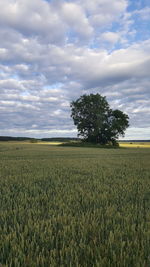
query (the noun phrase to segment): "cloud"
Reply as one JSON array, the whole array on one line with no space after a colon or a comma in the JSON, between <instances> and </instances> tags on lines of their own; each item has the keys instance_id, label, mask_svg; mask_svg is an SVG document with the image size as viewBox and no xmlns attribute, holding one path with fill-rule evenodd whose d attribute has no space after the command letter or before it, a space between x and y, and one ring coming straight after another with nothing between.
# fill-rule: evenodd
<instances>
[{"instance_id":1,"label":"cloud","mask_svg":"<svg viewBox=\"0 0 150 267\"><path fill-rule=\"evenodd\" d=\"M5 28L11 28L14 30L19 32L25 36L34 36L40 38L45 38L49 41L55 43L63 42L65 26L57 13L53 8L53 6L49 4L45 1L39 0L17 0L19 1L11 0L7 0L4 2L0 1L0 21L1 25Z\"/></svg>"},{"instance_id":2,"label":"cloud","mask_svg":"<svg viewBox=\"0 0 150 267\"><path fill-rule=\"evenodd\" d=\"M136 15L141 16L139 17L143 20L150 20L150 7L146 7L138 10L136 10L131 14Z\"/></svg>"},{"instance_id":3,"label":"cloud","mask_svg":"<svg viewBox=\"0 0 150 267\"><path fill-rule=\"evenodd\" d=\"M131 134L135 134L134 129L148 129L150 122L150 113L148 100L150 96L149 88L150 84L149 72L150 66L150 39L145 37L138 39L137 29L135 25L138 15L146 21L149 8L145 7L131 11L127 11L128 1L124 0L115 0L111 1L105 0L82 1L78 0L75 1L13 0L0 1L0 63L0 134L41 136L76 135L76 130L70 117L70 102L84 93L99 93L106 96L112 108L119 108L128 114L130 118Z\"/></svg>"},{"instance_id":4,"label":"cloud","mask_svg":"<svg viewBox=\"0 0 150 267\"><path fill-rule=\"evenodd\" d=\"M92 36L93 32L93 29L88 20L84 11L80 6L80 5L74 3L70 3L66 2L67 3L63 3L61 7L61 11L60 13L62 17L70 29L71 28L82 38L86 39Z\"/></svg>"},{"instance_id":5,"label":"cloud","mask_svg":"<svg viewBox=\"0 0 150 267\"><path fill-rule=\"evenodd\" d=\"M105 26L119 19L119 18L125 10L127 6L127 1L125 0L119 0L121 1L116 0L112 1L106 0L97 0L89 1L91 0L87 0L83 1L76 1L83 7L87 13L90 21L92 25L97 26Z\"/></svg>"},{"instance_id":6,"label":"cloud","mask_svg":"<svg viewBox=\"0 0 150 267\"><path fill-rule=\"evenodd\" d=\"M118 41L120 37L118 33L114 32L104 32L101 37L102 37L103 40L111 43L114 44L117 42L118 42Z\"/></svg>"}]
</instances>

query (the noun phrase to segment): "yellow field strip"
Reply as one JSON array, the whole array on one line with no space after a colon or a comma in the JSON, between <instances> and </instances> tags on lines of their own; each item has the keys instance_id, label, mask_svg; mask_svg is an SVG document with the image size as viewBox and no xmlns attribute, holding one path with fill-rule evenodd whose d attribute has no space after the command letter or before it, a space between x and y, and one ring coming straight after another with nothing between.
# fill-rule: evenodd
<instances>
[{"instance_id":1,"label":"yellow field strip","mask_svg":"<svg viewBox=\"0 0 150 267\"><path fill-rule=\"evenodd\" d=\"M18 144L22 145L27 144L28 145L32 145L30 144L35 145L59 145L63 143L61 142L37 142L33 143L29 141L9 141L7 142L1 141L0 144L5 144L20 145Z\"/></svg>"},{"instance_id":2,"label":"yellow field strip","mask_svg":"<svg viewBox=\"0 0 150 267\"><path fill-rule=\"evenodd\" d=\"M150 142L144 143L145 142L141 143L136 142L138 143L134 142L136 143L119 143L120 148L121 147L136 148L150 148Z\"/></svg>"},{"instance_id":3,"label":"yellow field strip","mask_svg":"<svg viewBox=\"0 0 150 267\"><path fill-rule=\"evenodd\" d=\"M59 145L63 143L61 142L37 142L36 144L49 145Z\"/></svg>"},{"instance_id":4,"label":"yellow field strip","mask_svg":"<svg viewBox=\"0 0 150 267\"><path fill-rule=\"evenodd\" d=\"M121 147L132 148L150 148L150 142L119 142L119 146ZM32 145L30 144L35 145L50 145L55 146L60 145L64 142L57 142L57 141L52 142L40 141L42 142L38 141L37 143L32 143L29 141L11 141L9 142L8 140L7 145L8 143L14 145L12 144L16 145L20 144L21 145L25 144ZM1 141L0 144L4 144L5 143Z\"/></svg>"}]
</instances>

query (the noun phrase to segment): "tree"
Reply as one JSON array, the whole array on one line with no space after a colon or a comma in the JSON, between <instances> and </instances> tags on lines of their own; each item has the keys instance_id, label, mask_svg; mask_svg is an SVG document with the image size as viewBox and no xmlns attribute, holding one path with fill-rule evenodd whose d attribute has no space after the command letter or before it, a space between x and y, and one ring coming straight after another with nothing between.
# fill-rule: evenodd
<instances>
[{"instance_id":1,"label":"tree","mask_svg":"<svg viewBox=\"0 0 150 267\"><path fill-rule=\"evenodd\" d=\"M113 144L115 144L120 135L123 136L126 129L129 125L129 117L120 110L112 110L109 105L105 97L104 97L99 94L91 94L89 95L83 95L78 99L76 101L72 101L70 107L71 105L71 116L73 119L74 123L77 127L78 131L78 135L83 137L86 141L95 143L106 144L110 142Z\"/></svg>"}]
</instances>

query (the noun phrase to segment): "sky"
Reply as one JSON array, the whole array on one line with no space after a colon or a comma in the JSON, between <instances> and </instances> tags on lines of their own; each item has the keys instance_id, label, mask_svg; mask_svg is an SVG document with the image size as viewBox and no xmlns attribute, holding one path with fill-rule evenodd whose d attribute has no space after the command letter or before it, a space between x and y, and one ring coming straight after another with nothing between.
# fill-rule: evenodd
<instances>
[{"instance_id":1,"label":"sky","mask_svg":"<svg viewBox=\"0 0 150 267\"><path fill-rule=\"evenodd\" d=\"M98 93L105 96L112 109L119 109L128 114L130 121L130 127L126 130L125 139L150 139L150 0L49 0L0 0L0 135L14 136L45 137L77 137L77 131L70 116L70 102L77 99L83 94Z\"/></svg>"}]
</instances>

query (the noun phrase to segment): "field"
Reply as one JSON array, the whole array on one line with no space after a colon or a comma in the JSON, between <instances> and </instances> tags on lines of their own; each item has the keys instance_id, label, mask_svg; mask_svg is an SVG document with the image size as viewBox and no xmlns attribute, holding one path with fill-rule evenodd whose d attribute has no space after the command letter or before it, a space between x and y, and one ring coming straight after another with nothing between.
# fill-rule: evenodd
<instances>
[{"instance_id":1,"label":"field","mask_svg":"<svg viewBox=\"0 0 150 267\"><path fill-rule=\"evenodd\" d=\"M0 142L0 157L1 219L1 253L0 266L15 267L59 266L74 267L78 266L85 267L93 266L100 267L150 267L150 149L144 148L108 149L65 147L37 144L14 143Z\"/></svg>"},{"instance_id":2,"label":"field","mask_svg":"<svg viewBox=\"0 0 150 267\"><path fill-rule=\"evenodd\" d=\"M150 142L120 142L119 145L121 147L136 148L150 148Z\"/></svg>"}]
</instances>

